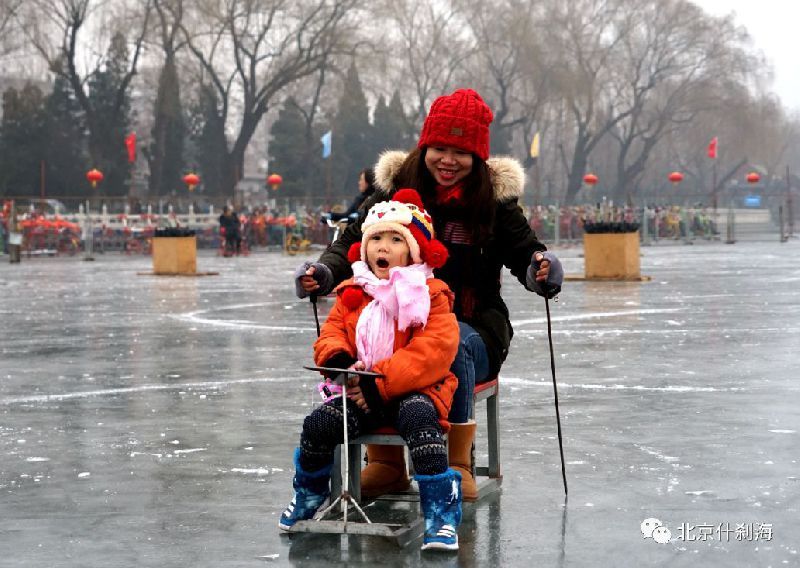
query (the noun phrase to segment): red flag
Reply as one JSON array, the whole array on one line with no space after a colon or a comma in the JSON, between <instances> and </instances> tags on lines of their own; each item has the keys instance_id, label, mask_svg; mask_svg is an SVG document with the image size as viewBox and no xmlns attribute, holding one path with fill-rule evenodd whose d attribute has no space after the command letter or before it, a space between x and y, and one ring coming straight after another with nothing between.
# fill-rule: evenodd
<instances>
[{"instance_id":1,"label":"red flag","mask_svg":"<svg viewBox=\"0 0 800 568\"><path fill-rule=\"evenodd\" d=\"M136 134L132 132L127 136L125 138L125 144L127 149L128 155L128 159L129 163L134 163L136 160Z\"/></svg>"},{"instance_id":2,"label":"red flag","mask_svg":"<svg viewBox=\"0 0 800 568\"><path fill-rule=\"evenodd\" d=\"M709 158L716 159L717 157L717 153L718 139L719 138L715 137L710 141L707 152Z\"/></svg>"}]
</instances>

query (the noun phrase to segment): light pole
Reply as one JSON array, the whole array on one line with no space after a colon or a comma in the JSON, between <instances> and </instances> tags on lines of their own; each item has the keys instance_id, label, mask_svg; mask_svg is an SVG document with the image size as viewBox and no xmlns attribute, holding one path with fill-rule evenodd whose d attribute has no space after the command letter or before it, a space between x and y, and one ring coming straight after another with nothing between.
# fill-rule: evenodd
<instances>
[{"instance_id":1,"label":"light pole","mask_svg":"<svg viewBox=\"0 0 800 568\"><path fill-rule=\"evenodd\" d=\"M90 209L90 200L86 200L86 211L85 236L84 261L94 261L93 252L93 227ZM98 183L104 179L104 174L96 168L93 168L86 173L86 179L91 183L92 191L96 189Z\"/></svg>"}]
</instances>

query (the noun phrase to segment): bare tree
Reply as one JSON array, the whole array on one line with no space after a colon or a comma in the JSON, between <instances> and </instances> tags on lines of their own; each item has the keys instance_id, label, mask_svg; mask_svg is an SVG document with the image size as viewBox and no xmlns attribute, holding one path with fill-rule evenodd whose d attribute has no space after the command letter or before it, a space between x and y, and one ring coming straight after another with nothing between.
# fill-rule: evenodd
<instances>
[{"instance_id":1,"label":"bare tree","mask_svg":"<svg viewBox=\"0 0 800 568\"><path fill-rule=\"evenodd\" d=\"M18 25L19 23L18 18L23 4L23 0L0 0L0 58L4 57L16 51L20 46L20 35Z\"/></svg>"},{"instance_id":2,"label":"bare tree","mask_svg":"<svg viewBox=\"0 0 800 568\"><path fill-rule=\"evenodd\" d=\"M622 101L631 112L608 133L619 144L616 165L616 197L631 199L634 186L644 172L654 148L668 135L673 134L696 118L709 105L704 96L708 85L718 84L732 76L748 77L751 60L740 45L744 38L728 18L714 18L706 15L694 4L680 0L637 0L630 4L629 13L637 25L622 40L615 76L616 98Z\"/></svg>"},{"instance_id":3,"label":"bare tree","mask_svg":"<svg viewBox=\"0 0 800 568\"><path fill-rule=\"evenodd\" d=\"M379 17L378 24L385 32L382 39L389 45L388 54L395 66L396 80L414 111L416 127L420 127L433 100L453 87L458 74L463 72L465 63L475 52L474 38L462 31L466 24L459 9L449 0L392 0L372 9Z\"/></svg>"},{"instance_id":4,"label":"bare tree","mask_svg":"<svg viewBox=\"0 0 800 568\"><path fill-rule=\"evenodd\" d=\"M296 81L317 72L331 56L347 51L352 47L348 18L357 0L202 0L197 3L190 18L183 18L182 29L189 49L196 59L202 71L201 80L213 86L220 101L220 113L229 130L233 130L231 123L237 121L234 138L225 160L229 192L243 175L245 151L260 121L269 108L274 96Z\"/></svg>"},{"instance_id":5,"label":"bare tree","mask_svg":"<svg viewBox=\"0 0 800 568\"><path fill-rule=\"evenodd\" d=\"M514 130L538 122L547 92L547 72L543 47L537 34L531 32L535 19L536 4L522 0L497 0L493 3L471 0L460 0L456 5L467 14L465 18L474 37L475 47L474 56L467 67L471 83L475 84L494 110L494 120L492 126L492 142L493 152L510 153ZM529 144L533 132L523 132L523 136Z\"/></svg>"},{"instance_id":6,"label":"bare tree","mask_svg":"<svg viewBox=\"0 0 800 568\"><path fill-rule=\"evenodd\" d=\"M178 185L183 162L182 150L185 131L183 112L180 102L180 84L178 72L177 57L180 50L184 45L181 33L181 28L184 12L184 0L152 0L157 17L157 37L164 59L159 77L157 95L154 108L154 119L152 131L152 144L144 153L147 159L150 171L149 185L151 193L155 195L162 195Z\"/></svg>"},{"instance_id":7,"label":"bare tree","mask_svg":"<svg viewBox=\"0 0 800 568\"><path fill-rule=\"evenodd\" d=\"M89 133L89 153L94 163L99 164L107 149L102 134L104 127L89 95L88 80L107 65L106 54L94 52L85 36L92 35L92 44L96 44L103 31L112 36L125 38L130 45L130 54L127 69L120 69L121 79L116 89L112 114L123 113L127 94L136 71L148 29L153 0L141 0L128 4L121 2L114 4L91 0L26 0L25 29L34 47L45 60L51 72L64 77L69 83L84 113ZM102 25L91 26L103 17Z\"/></svg>"},{"instance_id":8,"label":"bare tree","mask_svg":"<svg viewBox=\"0 0 800 568\"><path fill-rule=\"evenodd\" d=\"M616 98L612 89L613 69L623 40L631 31L634 23L626 9L625 0L569 0L555 3L550 8L545 32L559 62L554 79L564 99L567 112L573 124L571 157L566 150L567 140L558 141L562 163L568 174L565 203L572 203L580 189L590 154L607 133L632 112L630 105Z\"/></svg>"},{"instance_id":9,"label":"bare tree","mask_svg":"<svg viewBox=\"0 0 800 568\"><path fill-rule=\"evenodd\" d=\"M761 166L766 174L765 183L769 186L784 176L784 170L792 143L797 139L797 123L793 122L786 114L779 101L774 97L764 96L753 101L753 110L749 114L751 118L748 131L747 142L751 163Z\"/></svg>"}]
</instances>

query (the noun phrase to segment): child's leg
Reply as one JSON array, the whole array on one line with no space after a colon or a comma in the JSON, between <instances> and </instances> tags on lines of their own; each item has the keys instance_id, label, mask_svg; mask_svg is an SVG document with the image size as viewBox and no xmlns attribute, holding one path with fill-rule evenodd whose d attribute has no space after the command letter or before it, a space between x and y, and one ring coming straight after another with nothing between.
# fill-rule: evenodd
<instances>
[{"instance_id":1,"label":"child's leg","mask_svg":"<svg viewBox=\"0 0 800 568\"><path fill-rule=\"evenodd\" d=\"M343 424L344 416L341 397L337 397L323 404L313 411L304 421L300 444L300 452L299 463L306 471L313 471L332 463L335 447L343 442ZM359 436L368 429L371 422L368 414L362 411L352 402L348 402L347 410L348 422L348 438L353 439Z\"/></svg>"},{"instance_id":2,"label":"child's leg","mask_svg":"<svg viewBox=\"0 0 800 568\"><path fill-rule=\"evenodd\" d=\"M425 518L425 528L422 549L458 550L457 530L461 520L461 473L448 468L447 451L444 444L436 410L430 398L421 394L414 394L400 401L397 422L397 427L409 447L416 472L415 479L419 485L421 509Z\"/></svg>"},{"instance_id":3,"label":"child's leg","mask_svg":"<svg viewBox=\"0 0 800 568\"><path fill-rule=\"evenodd\" d=\"M324 504L330 493L330 476L335 445L343 441L343 414L341 396L322 405L316 409L305 419L300 446L295 452L295 475L293 481L294 497L282 514L278 526L284 530L290 530L297 521L310 519ZM348 413L348 435L357 436L364 422L369 422L369 417L350 402L347 407Z\"/></svg>"},{"instance_id":4,"label":"child's leg","mask_svg":"<svg viewBox=\"0 0 800 568\"><path fill-rule=\"evenodd\" d=\"M438 420L438 414L431 400L428 396L416 393L402 399L399 404L396 428L408 446L415 472L424 475L432 475L443 473L448 468L448 458L441 427Z\"/></svg>"}]
</instances>

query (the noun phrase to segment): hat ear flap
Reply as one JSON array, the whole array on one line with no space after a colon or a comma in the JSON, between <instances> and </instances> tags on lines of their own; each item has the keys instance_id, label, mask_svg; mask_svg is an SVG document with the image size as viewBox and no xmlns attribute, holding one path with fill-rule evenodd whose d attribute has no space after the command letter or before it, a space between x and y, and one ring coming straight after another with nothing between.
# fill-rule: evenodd
<instances>
[{"instance_id":1,"label":"hat ear flap","mask_svg":"<svg viewBox=\"0 0 800 568\"><path fill-rule=\"evenodd\" d=\"M422 260L432 268L441 268L446 262L448 258L448 252L445 246L441 242L436 239L432 239L425 247L422 253Z\"/></svg>"},{"instance_id":2,"label":"hat ear flap","mask_svg":"<svg viewBox=\"0 0 800 568\"><path fill-rule=\"evenodd\" d=\"M349 248L347 256L348 260L351 264L360 260L361 260L361 242L356 242Z\"/></svg>"}]
</instances>

